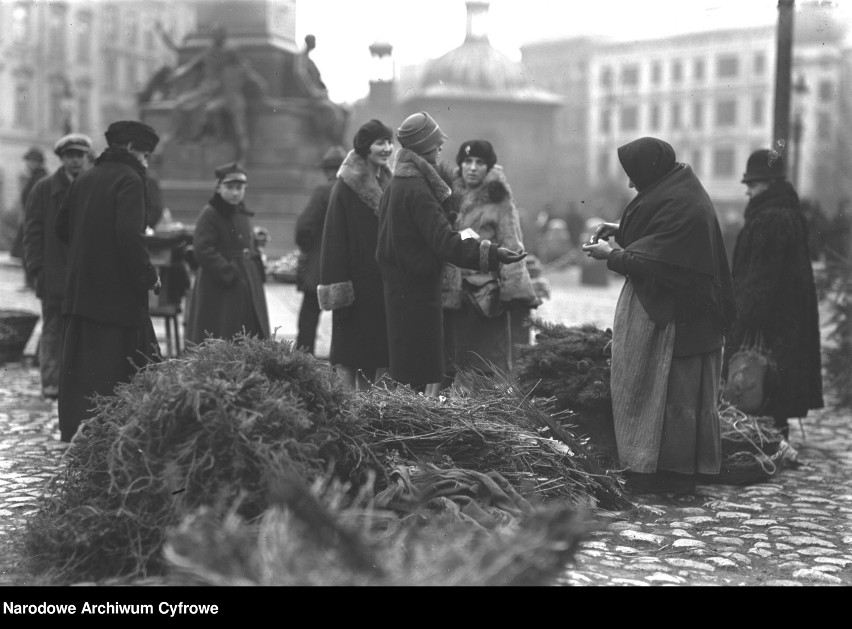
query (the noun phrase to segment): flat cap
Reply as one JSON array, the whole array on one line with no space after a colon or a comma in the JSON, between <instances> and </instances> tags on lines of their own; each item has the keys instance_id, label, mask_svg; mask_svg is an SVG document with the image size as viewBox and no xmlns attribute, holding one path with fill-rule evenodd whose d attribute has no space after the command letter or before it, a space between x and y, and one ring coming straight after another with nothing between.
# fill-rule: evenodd
<instances>
[{"instance_id":1,"label":"flat cap","mask_svg":"<svg viewBox=\"0 0 852 629\"><path fill-rule=\"evenodd\" d=\"M92 140L86 135L78 133L71 133L60 138L54 145L54 152L57 156L61 156L66 150L77 150L87 154L92 150Z\"/></svg>"}]
</instances>

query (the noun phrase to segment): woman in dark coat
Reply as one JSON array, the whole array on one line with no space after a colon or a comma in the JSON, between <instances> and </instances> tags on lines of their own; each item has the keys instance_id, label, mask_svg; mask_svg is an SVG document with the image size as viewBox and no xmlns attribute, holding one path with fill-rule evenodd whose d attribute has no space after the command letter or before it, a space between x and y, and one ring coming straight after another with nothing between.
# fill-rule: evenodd
<instances>
[{"instance_id":1,"label":"woman in dark coat","mask_svg":"<svg viewBox=\"0 0 852 629\"><path fill-rule=\"evenodd\" d=\"M611 383L615 434L620 464L628 470L628 486L640 491L692 491L697 474L718 474L721 466L721 429L717 406L724 334L735 315L730 273L720 227L713 204L689 165L677 163L672 146L661 140L647 136L618 148L618 157L637 194L624 210L619 224L605 223L597 228L590 242L582 247L594 258L607 260L608 268L627 277L616 308L613 330ZM613 248L605 239L613 236L621 249Z\"/></svg>"},{"instance_id":2,"label":"woman in dark coat","mask_svg":"<svg viewBox=\"0 0 852 629\"><path fill-rule=\"evenodd\" d=\"M270 333L264 282L263 262L255 240L249 212L243 203L248 174L235 162L216 170L217 183L216 192L199 215L193 236L193 251L198 268L191 296L187 324L187 342L198 344L209 335L227 340L242 331L260 338L268 338Z\"/></svg>"},{"instance_id":3,"label":"woman in dark coat","mask_svg":"<svg viewBox=\"0 0 852 629\"><path fill-rule=\"evenodd\" d=\"M750 156L743 179L750 199L745 210L743 227L737 238L733 258L732 271L737 312L727 346L726 361L743 343L760 331L776 368L768 380L768 399L762 414L774 417L776 425L784 434L788 435L788 417L805 417L809 409L823 408L818 304L808 242L808 230L805 218L799 210L799 200L795 188L785 179L782 157L761 149Z\"/></svg>"},{"instance_id":4,"label":"woman in dark coat","mask_svg":"<svg viewBox=\"0 0 852 629\"><path fill-rule=\"evenodd\" d=\"M474 238L465 239L452 229L441 205L451 194L451 190L434 167L446 137L428 112L420 112L408 117L399 128L397 136L402 148L398 153L393 177L381 201L379 216L379 236L376 257L382 272L387 313L391 379L436 397L445 370L441 284L443 262L449 262L459 267L487 272L498 271L501 265L521 261L527 254L516 253L485 240Z\"/></svg>"},{"instance_id":5,"label":"woman in dark coat","mask_svg":"<svg viewBox=\"0 0 852 629\"><path fill-rule=\"evenodd\" d=\"M320 283L316 292L321 309L333 311L330 362L335 365L347 386L361 389L387 372L388 362L387 328L381 274L375 258L377 239L379 201L392 175L387 165L393 150L393 131L379 121L374 119L361 126L354 138L354 149L347 155L338 172L338 178L331 192L321 245Z\"/></svg>"}]
</instances>

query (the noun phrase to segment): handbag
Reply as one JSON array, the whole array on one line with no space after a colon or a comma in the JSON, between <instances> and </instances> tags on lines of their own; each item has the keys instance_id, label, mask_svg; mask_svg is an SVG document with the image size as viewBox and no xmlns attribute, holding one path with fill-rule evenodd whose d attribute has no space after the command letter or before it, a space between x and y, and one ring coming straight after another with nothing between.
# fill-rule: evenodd
<instances>
[{"instance_id":1,"label":"handbag","mask_svg":"<svg viewBox=\"0 0 852 629\"><path fill-rule=\"evenodd\" d=\"M766 406L768 399L767 388L769 375L772 368L772 360L764 341L763 335L760 331L753 335L747 335L739 349L731 357L728 364L728 377L724 390L724 397L731 405L748 414L760 414Z\"/></svg>"},{"instance_id":2,"label":"handbag","mask_svg":"<svg viewBox=\"0 0 852 629\"><path fill-rule=\"evenodd\" d=\"M492 278L480 284L474 284L465 279L463 289L463 293L466 301L479 316L489 319L497 317L504 312L504 306L500 299L500 287L499 282L496 278Z\"/></svg>"}]
</instances>

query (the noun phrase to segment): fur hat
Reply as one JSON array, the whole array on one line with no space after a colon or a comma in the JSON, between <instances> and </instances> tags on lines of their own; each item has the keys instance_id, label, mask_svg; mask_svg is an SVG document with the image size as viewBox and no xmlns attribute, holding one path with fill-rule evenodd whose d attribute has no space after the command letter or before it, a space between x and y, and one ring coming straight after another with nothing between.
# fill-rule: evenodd
<instances>
[{"instance_id":1,"label":"fur hat","mask_svg":"<svg viewBox=\"0 0 852 629\"><path fill-rule=\"evenodd\" d=\"M372 119L360 127L353 139L353 147L356 153L362 157L366 157L369 153L370 147L372 143L380 139L389 138L392 143L394 135L392 130L377 119Z\"/></svg>"},{"instance_id":2,"label":"fur hat","mask_svg":"<svg viewBox=\"0 0 852 629\"><path fill-rule=\"evenodd\" d=\"M247 173L236 161L219 167L215 171L215 175L218 183L238 182L247 183Z\"/></svg>"},{"instance_id":3,"label":"fur hat","mask_svg":"<svg viewBox=\"0 0 852 629\"><path fill-rule=\"evenodd\" d=\"M476 157L480 158L485 162L489 171L496 163L498 159L491 143L485 140L470 140L465 142L460 147L456 159L457 166L461 166L463 160L469 157Z\"/></svg>"},{"instance_id":4,"label":"fur hat","mask_svg":"<svg viewBox=\"0 0 852 629\"><path fill-rule=\"evenodd\" d=\"M406 118L397 131L397 138L402 147L411 150L420 155L428 153L445 142L448 138L439 127L436 121L426 112L419 112Z\"/></svg>"},{"instance_id":5,"label":"fur hat","mask_svg":"<svg viewBox=\"0 0 852 629\"><path fill-rule=\"evenodd\" d=\"M122 145L132 141L135 149L143 151L154 151L159 141L159 137L154 129L148 125L138 121L118 121L109 125L105 134L106 142L111 145L117 144Z\"/></svg>"},{"instance_id":6,"label":"fur hat","mask_svg":"<svg viewBox=\"0 0 852 629\"><path fill-rule=\"evenodd\" d=\"M785 178L785 165L783 159L779 153L775 151L767 149L760 149L753 152L748 159L746 170L741 181L747 183L754 181L765 181Z\"/></svg>"},{"instance_id":7,"label":"fur hat","mask_svg":"<svg viewBox=\"0 0 852 629\"><path fill-rule=\"evenodd\" d=\"M23 160L31 160L39 162L44 164L45 158L43 151L38 147L33 146L29 148L27 152L23 156Z\"/></svg>"},{"instance_id":8,"label":"fur hat","mask_svg":"<svg viewBox=\"0 0 852 629\"><path fill-rule=\"evenodd\" d=\"M88 154L92 149L92 140L86 135L78 133L71 133L60 138L54 145L54 153L61 157L64 152L68 150L76 150Z\"/></svg>"}]
</instances>

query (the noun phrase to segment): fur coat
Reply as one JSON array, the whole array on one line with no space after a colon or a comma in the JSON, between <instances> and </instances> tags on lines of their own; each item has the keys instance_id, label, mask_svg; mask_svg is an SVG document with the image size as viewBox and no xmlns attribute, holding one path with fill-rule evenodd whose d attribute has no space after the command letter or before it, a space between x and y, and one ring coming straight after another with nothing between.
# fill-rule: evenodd
<instances>
[{"instance_id":1,"label":"fur coat","mask_svg":"<svg viewBox=\"0 0 852 629\"><path fill-rule=\"evenodd\" d=\"M501 165L495 165L488 172L481 186L470 190L464 183L459 168L454 170L452 186L454 199L454 208L457 212L453 226L458 232L469 228L476 232L480 238L514 251L524 250L519 213ZM525 261L516 263L501 266L498 273L483 273L479 271L463 269L447 264L445 268L442 289L442 300L445 308L458 309L462 304L463 281L478 286L495 277L500 281L500 302L515 302L530 307L536 307L542 303L536 294Z\"/></svg>"},{"instance_id":2,"label":"fur coat","mask_svg":"<svg viewBox=\"0 0 852 629\"><path fill-rule=\"evenodd\" d=\"M333 311L332 337L330 355L331 363L362 370L368 378L378 368L388 366L388 342L381 272L375 258L377 243L379 201L391 178L390 168L382 167L376 177L370 172L366 159L351 150L338 171L338 178L331 192L322 239L321 251L320 280L317 293L321 309Z\"/></svg>"},{"instance_id":3,"label":"fur coat","mask_svg":"<svg viewBox=\"0 0 852 629\"><path fill-rule=\"evenodd\" d=\"M751 199L745 211L745 223L737 238L733 258L732 273L737 317L730 331L725 353L726 363L751 332L761 330L777 368L768 388L769 402L764 414L779 418L802 417L811 409L823 408L818 304L808 242L807 224L799 208L798 196L789 181L777 181L770 188Z\"/></svg>"}]
</instances>

